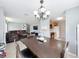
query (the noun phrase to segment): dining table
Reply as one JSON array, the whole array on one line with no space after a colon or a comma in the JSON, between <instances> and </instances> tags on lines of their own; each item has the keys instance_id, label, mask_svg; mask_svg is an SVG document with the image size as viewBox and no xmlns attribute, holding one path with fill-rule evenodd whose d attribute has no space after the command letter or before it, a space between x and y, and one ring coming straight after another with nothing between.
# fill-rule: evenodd
<instances>
[{"instance_id":1,"label":"dining table","mask_svg":"<svg viewBox=\"0 0 79 59\"><path fill-rule=\"evenodd\" d=\"M59 58L64 57L64 53L62 52L66 49L64 49L65 47L65 43L67 42L60 40L53 39L45 37L43 38L48 41L44 42L37 39L39 37L31 36L29 37L28 37L24 39L21 40L22 43L29 49L39 58ZM63 54L63 55L62 56L62 54Z\"/></svg>"}]
</instances>

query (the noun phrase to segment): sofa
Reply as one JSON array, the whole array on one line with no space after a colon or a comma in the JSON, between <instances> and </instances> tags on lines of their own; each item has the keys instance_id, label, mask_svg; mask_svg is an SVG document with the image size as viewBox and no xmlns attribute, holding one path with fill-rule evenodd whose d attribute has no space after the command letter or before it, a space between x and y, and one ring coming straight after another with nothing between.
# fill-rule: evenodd
<instances>
[{"instance_id":1,"label":"sofa","mask_svg":"<svg viewBox=\"0 0 79 59\"><path fill-rule=\"evenodd\" d=\"M6 34L6 43L14 42L14 39L17 41L24 38L26 38L28 37L26 36L30 34L25 30L15 30L13 31L8 31Z\"/></svg>"}]
</instances>

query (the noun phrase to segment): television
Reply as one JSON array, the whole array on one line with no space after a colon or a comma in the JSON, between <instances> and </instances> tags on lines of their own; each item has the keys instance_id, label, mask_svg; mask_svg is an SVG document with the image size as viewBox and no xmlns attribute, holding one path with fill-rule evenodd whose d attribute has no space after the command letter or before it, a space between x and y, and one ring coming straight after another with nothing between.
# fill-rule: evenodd
<instances>
[{"instance_id":1,"label":"television","mask_svg":"<svg viewBox=\"0 0 79 59\"><path fill-rule=\"evenodd\" d=\"M38 26L33 26L33 30L38 30Z\"/></svg>"}]
</instances>

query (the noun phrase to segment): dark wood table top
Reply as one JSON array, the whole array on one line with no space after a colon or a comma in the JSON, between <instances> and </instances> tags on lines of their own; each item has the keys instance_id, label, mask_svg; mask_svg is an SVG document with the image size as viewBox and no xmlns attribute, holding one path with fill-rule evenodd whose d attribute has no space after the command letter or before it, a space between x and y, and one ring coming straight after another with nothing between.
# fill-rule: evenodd
<instances>
[{"instance_id":1,"label":"dark wood table top","mask_svg":"<svg viewBox=\"0 0 79 59\"><path fill-rule=\"evenodd\" d=\"M61 57L61 53L65 45L65 41L55 40L54 40L47 38L45 38L49 40L49 41L41 44L36 38L37 37L29 37L21 40L32 52L36 55L38 56L36 57L43 58L60 58Z\"/></svg>"}]
</instances>

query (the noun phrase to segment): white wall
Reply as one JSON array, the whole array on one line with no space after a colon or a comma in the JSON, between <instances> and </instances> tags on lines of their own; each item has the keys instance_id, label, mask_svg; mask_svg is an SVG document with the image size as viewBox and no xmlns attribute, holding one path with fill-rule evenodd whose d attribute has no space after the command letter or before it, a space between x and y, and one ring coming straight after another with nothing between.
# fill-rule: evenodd
<instances>
[{"instance_id":1,"label":"white wall","mask_svg":"<svg viewBox=\"0 0 79 59\"><path fill-rule=\"evenodd\" d=\"M5 44L5 18L4 14L3 9L0 8L0 42L4 42Z\"/></svg>"},{"instance_id":2,"label":"white wall","mask_svg":"<svg viewBox=\"0 0 79 59\"><path fill-rule=\"evenodd\" d=\"M49 28L50 22L49 21L51 20L48 19L46 20L41 20L36 24L34 24L30 25L30 32L37 32L38 34L39 35L47 37L50 37L50 28L49 30L50 26ZM38 26L38 30L33 30L33 26Z\"/></svg>"},{"instance_id":3,"label":"white wall","mask_svg":"<svg viewBox=\"0 0 79 59\"><path fill-rule=\"evenodd\" d=\"M76 34L77 34L76 31L76 27L78 23L79 25L79 7L77 7L67 10L65 14L66 18L66 40L70 41L69 42L69 51L75 54L77 54L77 46L76 43L77 45L76 39L77 41L76 37L77 39Z\"/></svg>"},{"instance_id":4,"label":"white wall","mask_svg":"<svg viewBox=\"0 0 79 59\"><path fill-rule=\"evenodd\" d=\"M49 30L50 26L49 28L50 22L50 20L48 19L44 20L41 20L39 24L39 32L41 36L50 37L50 28Z\"/></svg>"},{"instance_id":5,"label":"white wall","mask_svg":"<svg viewBox=\"0 0 79 59\"><path fill-rule=\"evenodd\" d=\"M6 16L5 19L5 33L7 33L8 29L8 22L6 20Z\"/></svg>"},{"instance_id":6,"label":"white wall","mask_svg":"<svg viewBox=\"0 0 79 59\"><path fill-rule=\"evenodd\" d=\"M8 31L17 30L27 30L27 25L26 24L18 23L10 23L12 22L8 23Z\"/></svg>"}]
</instances>

